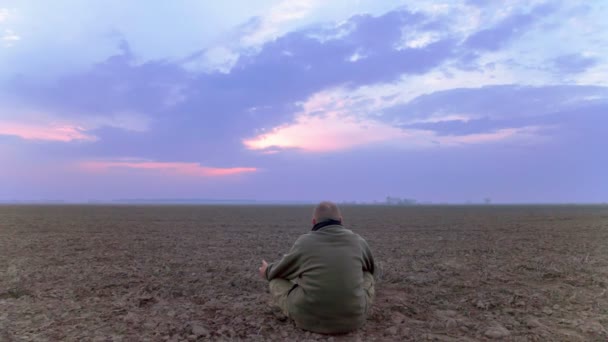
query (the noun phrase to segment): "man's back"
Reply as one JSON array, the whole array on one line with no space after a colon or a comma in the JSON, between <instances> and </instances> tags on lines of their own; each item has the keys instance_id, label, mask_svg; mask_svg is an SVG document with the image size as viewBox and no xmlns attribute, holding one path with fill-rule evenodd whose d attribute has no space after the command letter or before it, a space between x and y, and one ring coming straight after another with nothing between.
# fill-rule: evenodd
<instances>
[{"instance_id":1,"label":"man's back","mask_svg":"<svg viewBox=\"0 0 608 342\"><path fill-rule=\"evenodd\" d=\"M279 262L269 265L265 275L268 280L279 279L291 280L297 284L289 292L287 303L289 314L300 328L322 333L337 333L351 331L361 326L365 321L369 299L369 295L364 288L364 272L374 273L374 263L372 255L366 242L358 235L340 225L329 225L301 236L296 242L289 254L285 255Z\"/></svg>"}]
</instances>

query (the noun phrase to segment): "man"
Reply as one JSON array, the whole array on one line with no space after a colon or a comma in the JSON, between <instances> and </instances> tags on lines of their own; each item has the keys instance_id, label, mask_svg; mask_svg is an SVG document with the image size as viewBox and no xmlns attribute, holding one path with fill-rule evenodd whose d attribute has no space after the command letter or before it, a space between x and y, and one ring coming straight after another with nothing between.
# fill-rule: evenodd
<instances>
[{"instance_id":1,"label":"man","mask_svg":"<svg viewBox=\"0 0 608 342\"><path fill-rule=\"evenodd\" d=\"M261 276L270 282L270 291L276 303L285 315L293 319L298 327L312 332L330 334L345 333L362 327L374 299L374 276L375 268L372 254L367 243L362 237L343 227L341 214L337 206L330 202L322 202L315 207L312 222L313 226L312 231L299 237L288 254L278 261L270 264L263 260L259 271Z\"/></svg>"}]
</instances>

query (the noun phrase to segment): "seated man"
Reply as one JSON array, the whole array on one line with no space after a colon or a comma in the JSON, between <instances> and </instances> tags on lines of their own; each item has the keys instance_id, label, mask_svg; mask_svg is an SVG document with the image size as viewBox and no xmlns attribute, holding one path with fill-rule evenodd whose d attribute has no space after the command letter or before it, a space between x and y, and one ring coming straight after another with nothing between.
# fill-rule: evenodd
<instances>
[{"instance_id":1,"label":"seated man","mask_svg":"<svg viewBox=\"0 0 608 342\"><path fill-rule=\"evenodd\" d=\"M356 329L362 326L374 298L374 274L375 268L372 254L367 243L363 238L342 226L342 217L337 206L330 202L321 202L314 210L312 222L313 226L312 231L299 237L288 254L279 261L269 264L264 261L259 269L260 275L270 282L270 291L276 303L285 315L293 319L298 327L309 331L328 334L345 333Z\"/></svg>"}]
</instances>

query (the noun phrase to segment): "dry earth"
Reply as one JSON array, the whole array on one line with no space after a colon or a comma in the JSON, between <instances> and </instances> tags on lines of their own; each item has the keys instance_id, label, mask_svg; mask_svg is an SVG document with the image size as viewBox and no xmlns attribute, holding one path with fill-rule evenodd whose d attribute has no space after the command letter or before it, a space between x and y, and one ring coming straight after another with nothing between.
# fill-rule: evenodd
<instances>
[{"instance_id":1,"label":"dry earth","mask_svg":"<svg viewBox=\"0 0 608 342\"><path fill-rule=\"evenodd\" d=\"M293 340L374 341L395 340L480 341L498 339L513 341L607 341L608 333L608 206L511 207L344 207L347 226L366 238L384 269L384 275L377 287L377 301L364 329L342 336L324 336L300 331L268 306L267 284L257 277L259 259L278 259L309 226L310 207L134 206L0 206L0 341L108 341Z\"/></svg>"}]
</instances>

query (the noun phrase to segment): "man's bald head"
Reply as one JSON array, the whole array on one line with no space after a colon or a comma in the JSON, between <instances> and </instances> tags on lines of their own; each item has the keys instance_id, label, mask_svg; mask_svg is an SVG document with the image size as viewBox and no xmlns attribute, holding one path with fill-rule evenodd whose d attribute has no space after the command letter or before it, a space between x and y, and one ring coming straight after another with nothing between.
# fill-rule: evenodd
<instances>
[{"instance_id":1,"label":"man's bald head","mask_svg":"<svg viewBox=\"0 0 608 342\"><path fill-rule=\"evenodd\" d=\"M342 216L340 211L336 204L332 202L327 201L323 201L316 206L313 212L313 223L317 223L321 222L332 219L330 220L342 221Z\"/></svg>"}]
</instances>

